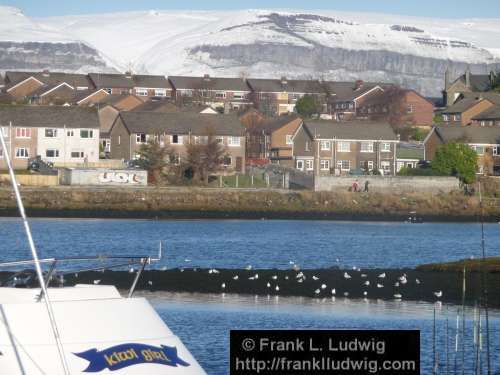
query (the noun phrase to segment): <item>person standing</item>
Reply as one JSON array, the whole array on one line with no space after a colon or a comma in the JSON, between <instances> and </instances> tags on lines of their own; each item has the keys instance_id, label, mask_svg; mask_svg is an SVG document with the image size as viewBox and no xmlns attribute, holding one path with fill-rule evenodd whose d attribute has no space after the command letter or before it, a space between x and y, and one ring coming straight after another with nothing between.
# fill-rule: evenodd
<instances>
[{"instance_id":1,"label":"person standing","mask_svg":"<svg viewBox=\"0 0 500 375\"><path fill-rule=\"evenodd\" d=\"M369 182L370 181L366 180L364 186L364 192L369 192Z\"/></svg>"}]
</instances>

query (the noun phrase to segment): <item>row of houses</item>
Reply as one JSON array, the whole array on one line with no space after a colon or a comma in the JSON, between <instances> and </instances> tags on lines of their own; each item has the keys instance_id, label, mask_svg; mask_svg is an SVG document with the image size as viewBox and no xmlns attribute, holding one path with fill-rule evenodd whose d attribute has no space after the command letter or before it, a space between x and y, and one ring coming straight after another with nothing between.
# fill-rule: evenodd
<instances>
[{"instance_id":1,"label":"row of houses","mask_svg":"<svg viewBox=\"0 0 500 375\"><path fill-rule=\"evenodd\" d=\"M45 71L39 72L27 72L7 71L4 75L1 101L5 103L22 101L28 103L44 105L53 104L87 106L102 102L107 96L122 95L134 95L145 101L149 99L169 99L179 104L195 102L222 108L228 111L242 110L251 106L257 108L267 115L279 115L293 112L297 101L306 95L314 97L317 103L318 110L324 117L338 121L367 118L373 119L387 116L397 103L397 111L403 113L400 120L410 124L432 125L434 104L412 90L404 90L390 84L364 82L360 80L353 82L344 82L288 79L284 77L277 79L237 78L213 77L206 75L200 77L122 74L106 74L102 73L74 74Z\"/></svg>"}]
</instances>

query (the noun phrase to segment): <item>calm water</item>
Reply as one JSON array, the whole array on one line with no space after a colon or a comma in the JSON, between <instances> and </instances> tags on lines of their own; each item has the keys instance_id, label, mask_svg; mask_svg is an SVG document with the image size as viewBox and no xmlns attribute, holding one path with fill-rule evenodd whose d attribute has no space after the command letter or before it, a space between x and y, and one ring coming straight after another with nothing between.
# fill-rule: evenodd
<instances>
[{"instance_id":1,"label":"calm water","mask_svg":"<svg viewBox=\"0 0 500 375\"><path fill-rule=\"evenodd\" d=\"M328 267L334 265L350 267L411 267L424 263L454 260L480 256L480 226L476 224L415 224L306 221L205 221L75 220L36 219L30 222L41 257L108 254L125 255L156 255L160 239L166 244L165 258L156 267L171 267L192 266L240 268L250 264L256 267L273 268L289 268L291 260L305 268ZM171 328L186 344L209 374L227 374L229 329L337 329L348 328L371 329L420 329L422 333L422 373L429 373L432 362L432 318L434 305L409 302L350 301L342 299L322 301L302 298L286 299L222 296L206 296L167 294L156 294L148 296ZM15 219L0 219L0 261L30 258L21 223ZM493 373L500 373L500 311L491 314L493 364L497 367ZM487 254L500 256L500 224L489 224L485 226ZM456 308L444 306L438 311L439 347L444 347L444 321L448 310L450 319L450 331L453 331ZM492 291L492 299L499 295ZM468 321L468 335L472 332ZM468 366L472 366L472 360L468 360Z\"/></svg>"},{"instance_id":2,"label":"calm water","mask_svg":"<svg viewBox=\"0 0 500 375\"><path fill-rule=\"evenodd\" d=\"M202 220L184 221L96 220L65 220L41 219L32 221L32 228L41 256L67 256L87 254L126 254L155 255L161 239L166 247L165 258L159 266L177 267L189 266L240 268L250 264L256 267L289 268L292 260L305 268L328 267L333 265L365 267L411 267L424 263L454 260L480 255L480 224L423 224L299 221L261 221L257 220L213 221ZM0 218L0 260L9 260L29 257L29 252L19 220ZM487 224L486 229L486 245L488 255L500 255L500 224Z\"/></svg>"}]
</instances>

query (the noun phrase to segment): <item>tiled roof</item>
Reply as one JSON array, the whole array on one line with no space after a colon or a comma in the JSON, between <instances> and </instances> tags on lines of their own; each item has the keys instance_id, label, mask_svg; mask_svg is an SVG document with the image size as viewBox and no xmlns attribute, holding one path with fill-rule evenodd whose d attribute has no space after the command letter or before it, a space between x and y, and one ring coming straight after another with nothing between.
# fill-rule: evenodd
<instances>
[{"instance_id":1,"label":"tiled roof","mask_svg":"<svg viewBox=\"0 0 500 375\"><path fill-rule=\"evenodd\" d=\"M355 82L328 82L329 91L335 95L331 97L333 102L347 101L351 101L365 94L369 91L373 89L378 86L383 89L383 85L376 83L363 83L362 86L356 89Z\"/></svg>"},{"instance_id":2,"label":"tiled roof","mask_svg":"<svg viewBox=\"0 0 500 375\"><path fill-rule=\"evenodd\" d=\"M103 89L94 89L90 90L79 90L75 92L75 94L72 99L73 103L77 103L82 100L102 90ZM110 94L105 93L108 95Z\"/></svg>"},{"instance_id":3,"label":"tiled roof","mask_svg":"<svg viewBox=\"0 0 500 375\"><path fill-rule=\"evenodd\" d=\"M446 143L453 141L460 141L469 144L500 144L500 127L494 126L489 127L473 126L441 126L434 128L438 136Z\"/></svg>"},{"instance_id":4,"label":"tiled roof","mask_svg":"<svg viewBox=\"0 0 500 375\"><path fill-rule=\"evenodd\" d=\"M300 119L300 117L294 114L290 115L285 115L266 121L263 125L264 128L269 132L273 132L278 129L298 119Z\"/></svg>"},{"instance_id":5,"label":"tiled roof","mask_svg":"<svg viewBox=\"0 0 500 375\"><path fill-rule=\"evenodd\" d=\"M267 93L277 93L281 92L298 93L321 94L326 94L325 88L316 80L296 80L284 79L286 80L278 79L248 79L248 84L254 91Z\"/></svg>"},{"instance_id":6,"label":"tiled roof","mask_svg":"<svg viewBox=\"0 0 500 375\"><path fill-rule=\"evenodd\" d=\"M476 105L485 99L483 98L470 97L466 96L444 110L443 113L462 113L468 110Z\"/></svg>"},{"instance_id":7,"label":"tiled roof","mask_svg":"<svg viewBox=\"0 0 500 375\"><path fill-rule=\"evenodd\" d=\"M135 85L135 84L131 75L118 74L96 73L89 73L89 77L97 88L125 88L132 89Z\"/></svg>"},{"instance_id":8,"label":"tiled roof","mask_svg":"<svg viewBox=\"0 0 500 375\"><path fill-rule=\"evenodd\" d=\"M209 90L228 91L249 92L250 90L245 80L240 78L232 78L206 77L196 77L174 76L169 76L168 78L174 88L178 90Z\"/></svg>"},{"instance_id":9,"label":"tiled roof","mask_svg":"<svg viewBox=\"0 0 500 375\"><path fill-rule=\"evenodd\" d=\"M75 74L55 72L29 72L7 71L5 74L5 78L6 82L8 82L7 86L11 87L25 80L30 77L34 77L36 79L49 86L56 85L63 82L67 83L76 89L78 87L87 87L91 88L92 84L89 79L87 75L81 74Z\"/></svg>"},{"instance_id":10,"label":"tiled roof","mask_svg":"<svg viewBox=\"0 0 500 375\"><path fill-rule=\"evenodd\" d=\"M166 77L161 75L133 75L133 79L135 87L148 88L156 88L173 89L170 83Z\"/></svg>"},{"instance_id":11,"label":"tiled roof","mask_svg":"<svg viewBox=\"0 0 500 375\"><path fill-rule=\"evenodd\" d=\"M478 75L470 73L470 83L472 91L488 91L490 88L491 81L490 80L490 75ZM466 75L464 74L457 78L455 82L459 80L463 83L465 84L466 82Z\"/></svg>"},{"instance_id":12,"label":"tiled roof","mask_svg":"<svg viewBox=\"0 0 500 375\"><path fill-rule=\"evenodd\" d=\"M477 115L472 118L474 120L480 120L478 121L485 120L500 120L500 106L496 105Z\"/></svg>"},{"instance_id":13,"label":"tiled roof","mask_svg":"<svg viewBox=\"0 0 500 375\"><path fill-rule=\"evenodd\" d=\"M216 135L242 136L244 133L244 127L235 115L222 115L202 114L186 112L174 113L144 112L132 112L121 112L120 116L126 128L132 133L142 133L153 134L157 133L184 134L205 135L208 129L213 129Z\"/></svg>"},{"instance_id":14,"label":"tiled roof","mask_svg":"<svg viewBox=\"0 0 500 375\"><path fill-rule=\"evenodd\" d=\"M395 133L389 123L382 122L352 121L340 123L331 121L307 120L304 125L309 133L315 138L364 140L392 140L394 141L398 139Z\"/></svg>"},{"instance_id":15,"label":"tiled roof","mask_svg":"<svg viewBox=\"0 0 500 375\"><path fill-rule=\"evenodd\" d=\"M85 128L99 128L99 122L96 110L88 108L76 107L52 106L22 106L4 105L0 107L0 123L4 126L8 125L12 122L12 126L34 127Z\"/></svg>"}]
</instances>

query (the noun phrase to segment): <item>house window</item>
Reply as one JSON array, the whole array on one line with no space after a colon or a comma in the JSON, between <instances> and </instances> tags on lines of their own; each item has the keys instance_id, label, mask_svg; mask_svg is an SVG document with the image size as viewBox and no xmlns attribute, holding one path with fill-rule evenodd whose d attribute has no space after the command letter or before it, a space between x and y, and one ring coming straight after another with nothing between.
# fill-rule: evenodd
<instances>
[{"instance_id":1,"label":"house window","mask_svg":"<svg viewBox=\"0 0 500 375\"><path fill-rule=\"evenodd\" d=\"M500 153L500 146L493 146L492 149L492 155L494 156L498 156Z\"/></svg>"},{"instance_id":2,"label":"house window","mask_svg":"<svg viewBox=\"0 0 500 375\"><path fill-rule=\"evenodd\" d=\"M478 155L484 155L484 146L473 146L475 145L471 146L471 147L477 154Z\"/></svg>"},{"instance_id":3,"label":"house window","mask_svg":"<svg viewBox=\"0 0 500 375\"><path fill-rule=\"evenodd\" d=\"M231 156L224 156L223 161L223 166L227 167L232 165L232 160Z\"/></svg>"},{"instance_id":4,"label":"house window","mask_svg":"<svg viewBox=\"0 0 500 375\"><path fill-rule=\"evenodd\" d=\"M148 96L148 90L145 88L136 88L136 95L139 96Z\"/></svg>"},{"instance_id":5,"label":"house window","mask_svg":"<svg viewBox=\"0 0 500 375\"><path fill-rule=\"evenodd\" d=\"M112 88L104 88L103 90L107 92L107 93L111 95L112 93Z\"/></svg>"},{"instance_id":6,"label":"house window","mask_svg":"<svg viewBox=\"0 0 500 375\"><path fill-rule=\"evenodd\" d=\"M147 142L146 135L147 134L141 133L136 133L136 143L139 144L143 144Z\"/></svg>"},{"instance_id":7,"label":"house window","mask_svg":"<svg viewBox=\"0 0 500 375\"><path fill-rule=\"evenodd\" d=\"M371 160L365 161L367 160L360 162L360 168L366 171L370 171L373 170L374 164L375 163Z\"/></svg>"},{"instance_id":8,"label":"house window","mask_svg":"<svg viewBox=\"0 0 500 375\"><path fill-rule=\"evenodd\" d=\"M157 97L165 97L167 96L166 91L165 89L155 89L154 94Z\"/></svg>"},{"instance_id":9,"label":"house window","mask_svg":"<svg viewBox=\"0 0 500 375\"><path fill-rule=\"evenodd\" d=\"M293 135L286 134L288 135L284 136L286 137L286 144L289 145L293 144L293 140L292 139Z\"/></svg>"},{"instance_id":10,"label":"house window","mask_svg":"<svg viewBox=\"0 0 500 375\"><path fill-rule=\"evenodd\" d=\"M302 160L297 160L296 163L296 169L301 170L301 171L304 170L304 161Z\"/></svg>"},{"instance_id":11,"label":"house window","mask_svg":"<svg viewBox=\"0 0 500 375\"><path fill-rule=\"evenodd\" d=\"M45 153L47 158L58 158L59 156L59 150L57 149L47 149Z\"/></svg>"},{"instance_id":12,"label":"house window","mask_svg":"<svg viewBox=\"0 0 500 375\"><path fill-rule=\"evenodd\" d=\"M84 152L82 151L71 151L71 158L76 158L81 159L79 158L84 158Z\"/></svg>"},{"instance_id":13,"label":"house window","mask_svg":"<svg viewBox=\"0 0 500 375\"><path fill-rule=\"evenodd\" d=\"M324 151L328 151L331 150L331 142L329 141L320 141L320 150Z\"/></svg>"},{"instance_id":14,"label":"house window","mask_svg":"<svg viewBox=\"0 0 500 375\"><path fill-rule=\"evenodd\" d=\"M7 127L2 127L1 126L0 131L2 131L4 138L8 138L9 136L9 128Z\"/></svg>"},{"instance_id":15,"label":"house window","mask_svg":"<svg viewBox=\"0 0 500 375\"><path fill-rule=\"evenodd\" d=\"M121 143L121 137L119 134L117 142L119 146Z\"/></svg>"},{"instance_id":16,"label":"house window","mask_svg":"<svg viewBox=\"0 0 500 375\"><path fill-rule=\"evenodd\" d=\"M330 160L325 159L321 159L323 160L320 160L320 169L323 170L329 170L330 168Z\"/></svg>"},{"instance_id":17,"label":"house window","mask_svg":"<svg viewBox=\"0 0 500 375\"><path fill-rule=\"evenodd\" d=\"M226 97L226 92L216 92L215 95L216 98L219 99L225 99Z\"/></svg>"},{"instance_id":18,"label":"house window","mask_svg":"<svg viewBox=\"0 0 500 375\"><path fill-rule=\"evenodd\" d=\"M183 137L178 135L172 135L171 138L171 144L183 144Z\"/></svg>"},{"instance_id":19,"label":"house window","mask_svg":"<svg viewBox=\"0 0 500 375\"><path fill-rule=\"evenodd\" d=\"M93 130L80 130L80 138L89 139L89 138L93 138Z\"/></svg>"},{"instance_id":20,"label":"house window","mask_svg":"<svg viewBox=\"0 0 500 375\"><path fill-rule=\"evenodd\" d=\"M414 106L411 104L407 106L407 113L409 114L414 112Z\"/></svg>"},{"instance_id":21,"label":"house window","mask_svg":"<svg viewBox=\"0 0 500 375\"><path fill-rule=\"evenodd\" d=\"M382 161L381 164L381 168L384 172L384 173L392 171L391 170L391 163L388 161Z\"/></svg>"},{"instance_id":22,"label":"house window","mask_svg":"<svg viewBox=\"0 0 500 375\"><path fill-rule=\"evenodd\" d=\"M350 152L350 142L340 141L337 145L337 151L340 152Z\"/></svg>"},{"instance_id":23,"label":"house window","mask_svg":"<svg viewBox=\"0 0 500 375\"><path fill-rule=\"evenodd\" d=\"M45 137L48 138L56 138L57 136L57 129L50 128L46 128L48 129L45 129Z\"/></svg>"},{"instance_id":24,"label":"house window","mask_svg":"<svg viewBox=\"0 0 500 375\"><path fill-rule=\"evenodd\" d=\"M449 116L447 114L443 114L442 117L444 122L448 122L449 120Z\"/></svg>"},{"instance_id":25,"label":"house window","mask_svg":"<svg viewBox=\"0 0 500 375\"><path fill-rule=\"evenodd\" d=\"M25 128L16 128L16 138L31 138L31 129Z\"/></svg>"},{"instance_id":26,"label":"house window","mask_svg":"<svg viewBox=\"0 0 500 375\"><path fill-rule=\"evenodd\" d=\"M223 144L224 138L219 136L220 137L216 137L216 142L220 144Z\"/></svg>"},{"instance_id":27,"label":"house window","mask_svg":"<svg viewBox=\"0 0 500 375\"><path fill-rule=\"evenodd\" d=\"M69 137L73 137L74 135L74 131L72 130L68 130L67 132L67 136Z\"/></svg>"},{"instance_id":28,"label":"house window","mask_svg":"<svg viewBox=\"0 0 500 375\"><path fill-rule=\"evenodd\" d=\"M307 171L313 170L314 166L314 161L310 159L309 159L307 160L306 161L306 170L309 170Z\"/></svg>"},{"instance_id":29,"label":"house window","mask_svg":"<svg viewBox=\"0 0 500 375\"><path fill-rule=\"evenodd\" d=\"M228 137L228 146L240 146L240 137L235 137L232 136Z\"/></svg>"},{"instance_id":30,"label":"house window","mask_svg":"<svg viewBox=\"0 0 500 375\"><path fill-rule=\"evenodd\" d=\"M373 142L361 142L360 152L373 152Z\"/></svg>"},{"instance_id":31,"label":"house window","mask_svg":"<svg viewBox=\"0 0 500 375\"><path fill-rule=\"evenodd\" d=\"M341 170L342 171L349 171L350 169L350 161L348 160L338 160L337 163L337 168Z\"/></svg>"},{"instance_id":32,"label":"house window","mask_svg":"<svg viewBox=\"0 0 500 375\"><path fill-rule=\"evenodd\" d=\"M381 143L381 152L391 152L391 144L389 143Z\"/></svg>"},{"instance_id":33,"label":"house window","mask_svg":"<svg viewBox=\"0 0 500 375\"><path fill-rule=\"evenodd\" d=\"M455 121L461 121L461 116L460 114L456 114L453 116L454 120Z\"/></svg>"},{"instance_id":34,"label":"house window","mask_svg":"<svg viewBox=\"0 0 500 375\"><path fill-rule=\"evenodd\" d=\"M193 143L196 144L207 144L208 142L208 136L194 136L193 139Z\"/></svg>"},{"instance_id":35,"label":"house window","mask_svg":"<svg viewBox=\"0 0 500 375\"><path fill-rule=\"evenodd\" d=\"M21 148L16 148L15 151L16 158L29 158L29 149L24 147L19 147Z\"/></svg>"},{"instance_id":36,"label":"house window","mask_svg":"<svg viewBox=\"0 0 500 375\"><path fill-rule=\"evenodd\" d=\"M233 95L233 99L243 99L245 98L245 94L240 92L235 92Z\"/></svg>"}]
</instances>

